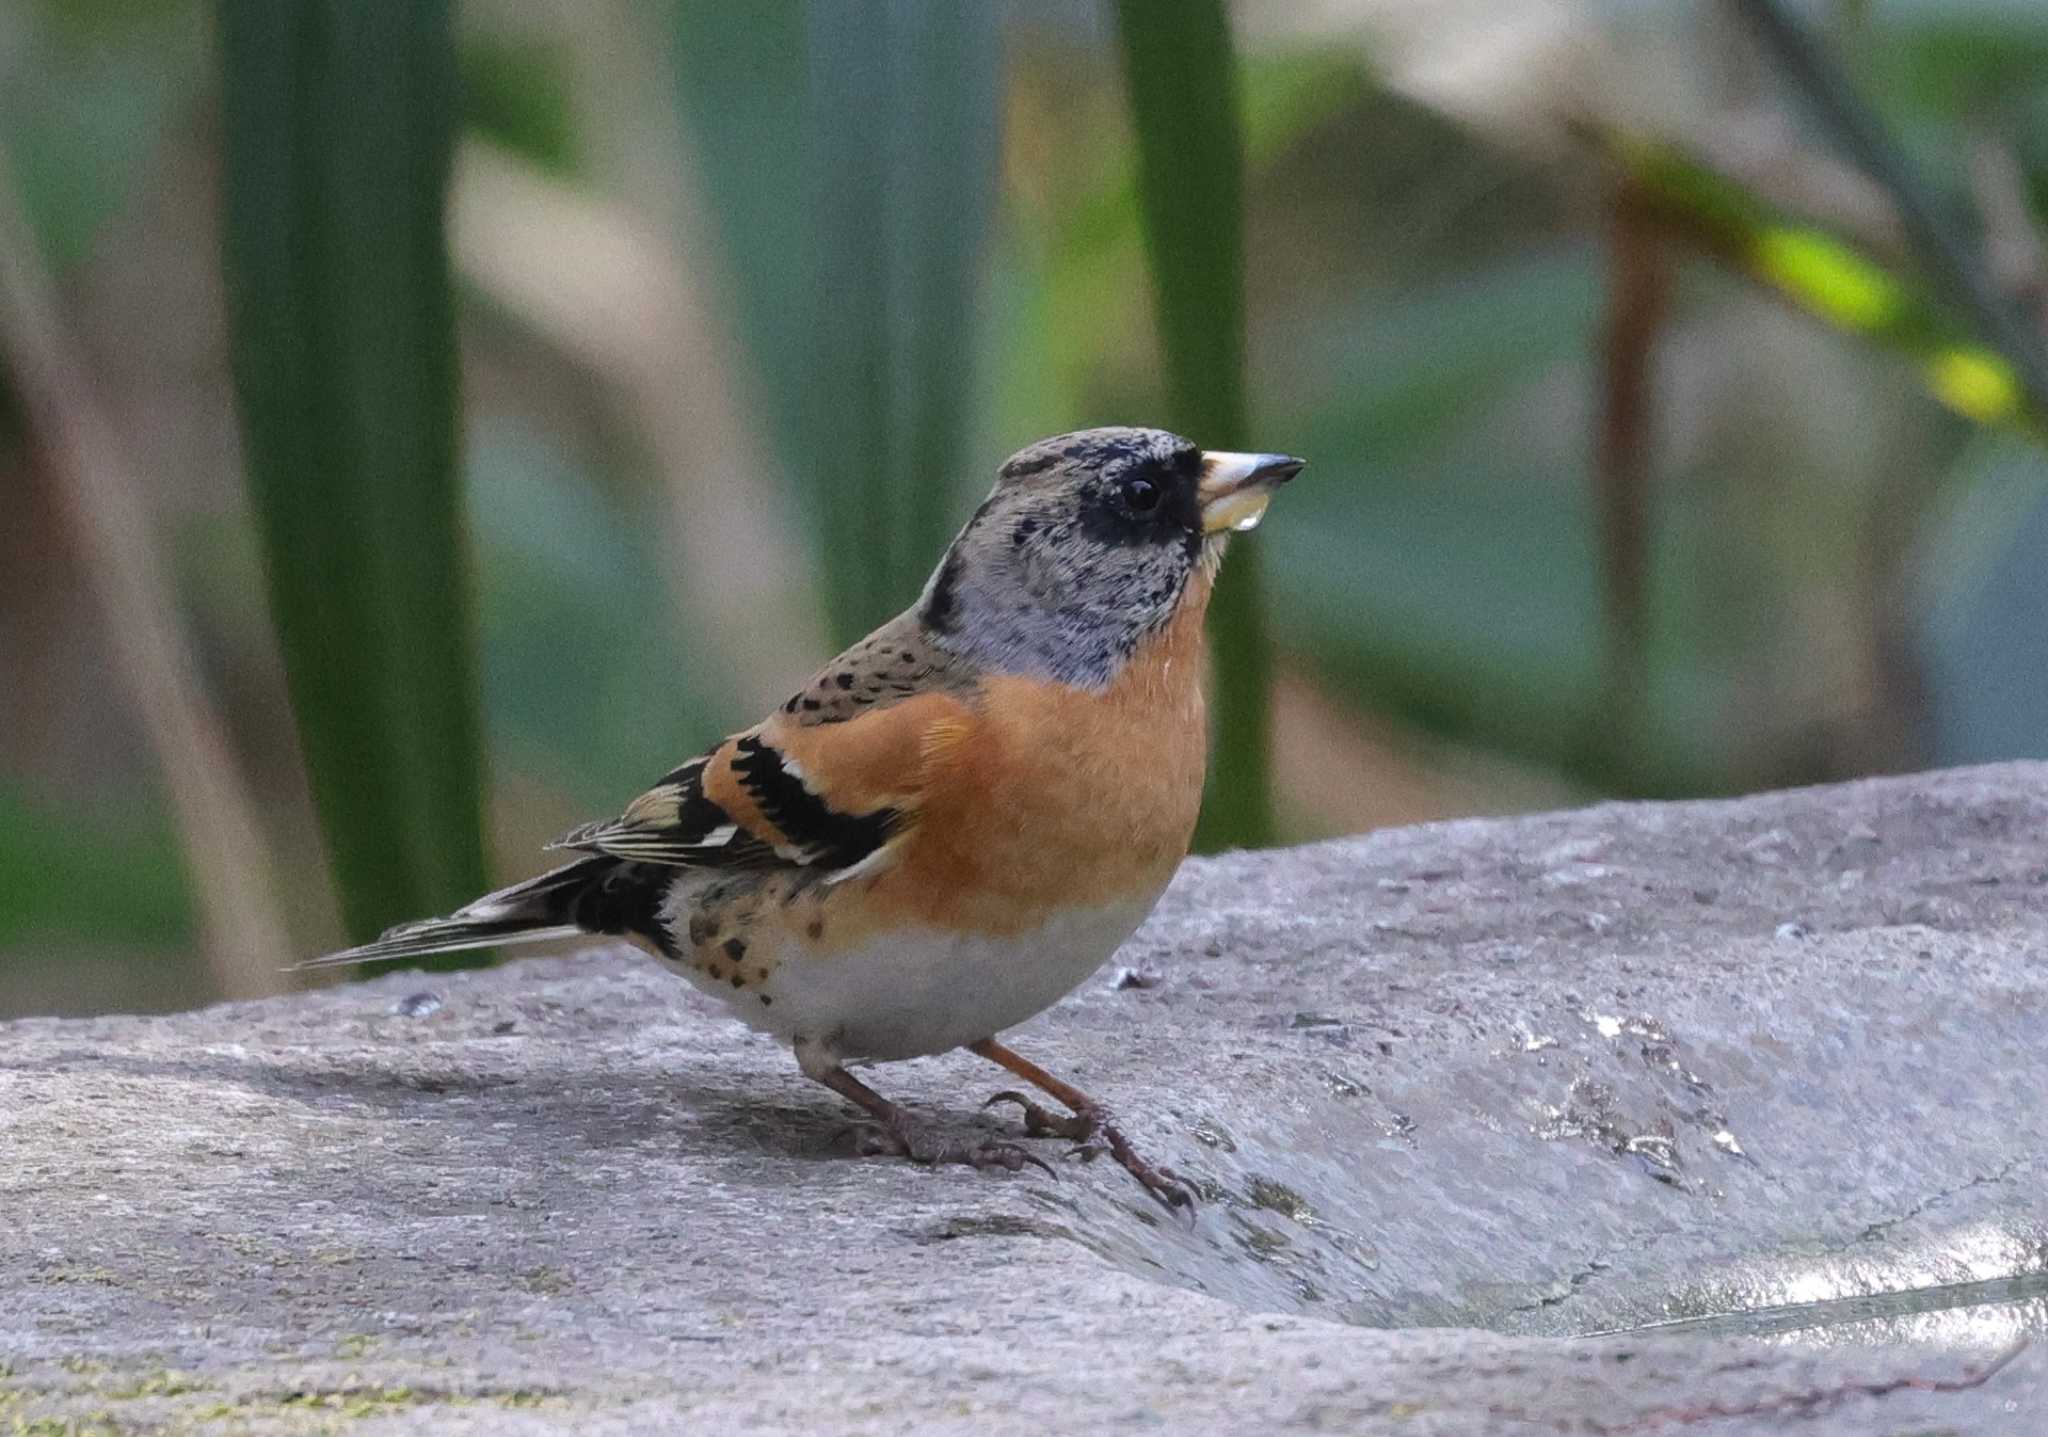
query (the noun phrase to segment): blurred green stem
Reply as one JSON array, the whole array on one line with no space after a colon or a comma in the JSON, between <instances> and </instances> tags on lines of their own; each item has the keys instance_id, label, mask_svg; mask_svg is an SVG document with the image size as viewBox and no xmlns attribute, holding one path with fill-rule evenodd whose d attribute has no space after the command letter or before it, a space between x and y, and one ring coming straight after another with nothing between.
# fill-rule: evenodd
<instances>
[{"instance_id":1,"label":"blurred green stem","mask_svg":"<svg viewBox=\"0 0 2048 1437\"><path fill-rule=\"evenodd\" d=\"M1666 146L1612 135L1596 135L1636 185L1649 214L1673 234L1721 260L1832 327L1913 357L1918 362L1927 388L1948 408L1981 424L2012 429L2040 441L2048 438L2048 410L2038 406L2010 356L1971 338L1949 312L1913 283L1834 235L1776 210L1738 183Z\"/></svg>"},{"instance_id":2,"label":"blurred green stem","mask_svg":"<svg viewBox=\"0 0 2048 1437\"><path fill-rule=\"evenodd\" d=\"M225 193L224 254L233 366L253 498L297 725L350 936L362 941L397 919L446 911L484 887L479 725L456 453L457 359L443 215L454 129L455 65L447 0L223 0L219 13Z\"/></svg>"},{"instance_id":3,"label":"blurred green stem","mask_svg":"<svg viewBox=\"0 0 2048 1437\"><path fill-rule=\"evenodd\" d=\"M1169 424L1207 448L1246 448L1243 163L1235 56L1223 0L1119 0L1116 7L1123 66L1138 148L1138 191L1161 345L1170 388ZM1202 849L1269 844L1274 832L1270 775L1272 659L1261 618L1258 545L1238 543L1212 602L1210 625L1215 654L1213 747L1224 782L1211 782L1196 840Z\"/></svg>"},{"instance_id":4,"label":"blurred green stem","mask_svg":"<svg viewBox=\"0 0 2048 1437\"><path fill-rule=\"evenodd\" d=\"M2010 365L2034 415L2048 415L2048 353L2040 336L2030 331L1993 284L1982 259L1948 219L1877 117L1831 58L1777 0L1730 0L1731 5L1775 56L1803 98L1859 166L1889 194L1918 259L1953 304L1970 317L1980 334Z\"/></svg>"},{"instance_id":5,"label":"blurred green stem","mask_svg":"<svg viewBox=\"0 0 2048 1437\"><path fill-rule=\"evenodd\" d=\"M808 407L802 464L821 519L822 555L834 639L849 643L900 609L915 595L962 517L956 508L971 384L977 294L996 171L998 38L993 7L893 0L862 6L821 0L806 6L813 310L803 339Z\"/></svg>"}]
</instances>

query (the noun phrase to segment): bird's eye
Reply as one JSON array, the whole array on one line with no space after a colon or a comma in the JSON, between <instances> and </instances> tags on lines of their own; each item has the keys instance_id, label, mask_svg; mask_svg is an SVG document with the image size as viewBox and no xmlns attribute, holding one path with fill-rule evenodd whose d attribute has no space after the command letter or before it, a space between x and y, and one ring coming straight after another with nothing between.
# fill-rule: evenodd
<instances>
[{"instance_id":1,"label":"bird's eye","mask_svg":"<svg viewBox=\"0 0 2048 1437\"><path fill-rule=\"evenodd\" d=\"M1160 503L1161 493L1159 486L1149 479L1133 476L1122 481L1119 487L1120 496L1124 504L1134 513L1147 514L1155 510Z\"/></svg>"}]
</instances>

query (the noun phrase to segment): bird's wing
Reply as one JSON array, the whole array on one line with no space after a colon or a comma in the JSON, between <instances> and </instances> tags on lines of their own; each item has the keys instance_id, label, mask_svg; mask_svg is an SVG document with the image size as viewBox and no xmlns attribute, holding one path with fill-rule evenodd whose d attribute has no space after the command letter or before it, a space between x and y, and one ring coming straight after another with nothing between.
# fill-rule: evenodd
<instances>
[{"instance_id":1,"label":"bird's wing","mask_svg":"<svg viewBox=\"0 0 2048 1437\"><path fill-rule=\"evenodd\" d=\"M806 723L782 712L677 769L633 802L619 818L575 829L552 846L609 854L630 860L684 867L805 866L836 873L874 859L915 823L929 776L942 755L965 736L977 719L958 693L933 691L917 694L834 723Z\"/></svg>"}]
</instances>

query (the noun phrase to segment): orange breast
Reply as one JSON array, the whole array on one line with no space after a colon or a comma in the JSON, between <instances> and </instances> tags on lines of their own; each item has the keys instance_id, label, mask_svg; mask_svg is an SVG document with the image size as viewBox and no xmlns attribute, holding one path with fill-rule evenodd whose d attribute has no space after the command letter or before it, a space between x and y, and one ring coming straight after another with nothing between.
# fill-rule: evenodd
<instances>
[{"instance_id":1,"label":"orange breast","mask_svg":"<svg viewBox=\"0 0 2048 1437\"><path fill-rule=\"evenodd\" d=\"M1198 575L1171 622L1143 645L1109 686L1098 694L1036 680L1000 677L987 680L974 724L932 754L923 810L899 864L875 880L873 912L1005 934L1031 930L1055 908L1109 903L1158 892L1185 855L1197 815L1206 765L1204 616L1210 587L1206 576Z\"/></svg>"}]
</instances>

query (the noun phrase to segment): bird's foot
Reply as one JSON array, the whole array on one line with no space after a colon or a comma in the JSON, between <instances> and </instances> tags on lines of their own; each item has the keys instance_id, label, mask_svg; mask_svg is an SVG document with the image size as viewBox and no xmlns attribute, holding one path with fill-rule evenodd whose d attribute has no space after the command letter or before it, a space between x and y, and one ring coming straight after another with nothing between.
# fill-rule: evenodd
<instances>
[{"instance_id":1,"label":"bird's foot","mask_svg":"<svg viewBox=\"0 0 2048 1437\"><path fill-rule=\"evenodd\" d=\"M984 1107L1006 1102L1016 1104L1022 1113L1028 1137L1062 1137L1075 1143L1083 1156L1091 1159L1105 1150L1158 1201L1171 1210L1193 1210L1196 1204L1194 1187L1171 1168L1142 1159L1119 1128L1099 1108L1091 1105L1068 1115L1056 1114L1018 1091L1004 1089L987 1100Z\"/></svg>"},{"instance_id":2,"label":"bird's foot","mask_svg":"<svg viewBox=\"0 0 2048 1437\"><path fill-rule=\"evenodd\" d=\"M960 1164L980 1169L1000 1168L1014 1173L1029 1165L1035 1166L1056 1179L1057 1175L1048 1164L1016 1143L993 1139L974 1142L936 1137L903 1123L860 1122L850 1129L855 1155L866 1157L901 1157L925 1166Z\"/></svg>"},{"instance_id":3,"label":"bird's foot","mask_svg":"<svg viewBox=\"0 0 2048 1437\"><path fill-rule=\"evenodd\" d=\"M1018 1091L1004 1090L995 1094L983 1103L984 1108L1007 1102L1016 1104L1021 1110L1027 1136L1035 1138L1052 1136L1065 1138L1090 1150L1090 1140L1098 1134L1101 1124L1099 1116L1093 1111L1068 1115L1055 1113ZM1089 1155L1102 1150L1096 1145Z\"/></svg>"}]
</instances>

